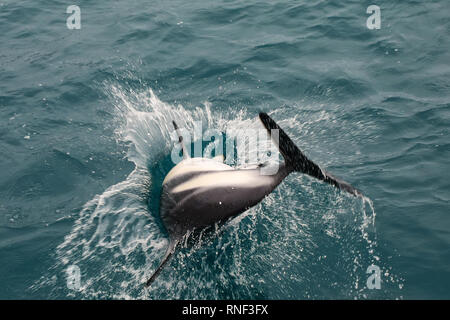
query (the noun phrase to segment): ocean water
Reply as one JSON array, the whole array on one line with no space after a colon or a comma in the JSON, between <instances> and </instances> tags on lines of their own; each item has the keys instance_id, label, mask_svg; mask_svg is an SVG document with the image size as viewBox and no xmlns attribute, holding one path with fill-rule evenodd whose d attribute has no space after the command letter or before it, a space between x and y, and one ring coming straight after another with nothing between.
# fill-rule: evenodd
<instances>
[{"instance_id":1,"label":"ocean water","mask_svg":"<svg viewBox=\"0 0 450 320\"><path fill-rule=\"evenodd\" d=\"M69 30L66 25L68 1L0 0L0 299L450 299L450 167L450 20L447 1L260 1L160 1L76 1L81 10L81 29ZM363 202L306 176L292 173L269 197L245 213L181 248L148 291L141 286L157 266L169 241L158 215L160 181L173 165L170 160L172 119L189 128L201 120L205 128L221 129L262 128L257 119L260 111L268 112L310 158L362 191L366 197ZM381 8L381 29L368 30L366 8L373 3ZM369 289L367 284L371 264L380 268L380 289ZM79 286L68 285L68 270L80 270Z\"/></svg>"}]
</instances>

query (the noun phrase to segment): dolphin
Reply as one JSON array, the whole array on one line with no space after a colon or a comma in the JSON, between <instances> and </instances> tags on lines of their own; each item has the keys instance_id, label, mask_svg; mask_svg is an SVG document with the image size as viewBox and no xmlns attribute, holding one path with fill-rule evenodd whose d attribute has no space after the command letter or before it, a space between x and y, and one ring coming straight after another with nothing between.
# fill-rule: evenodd
<instances>
[{"instance_id":1,"label":"dolphin","mask_svg":"<svg viewBox=\"0 0 450 320\"><path fill-rule=\"evenodd\" d=\"M284 159L277 172L271 175L260 173L264 164L252 169L236 169L223 162L223 155L212 159L204 158L190 158L177 125L173 120L174 127L178 134L183 154L183 160L170 170L163 182L160 205L160 216L169 235L169 245L160 265L145 284L147 288L156 278L172 256L181 239L191 231L202 229L219 222L223 222L232 217L236 216L257 204L269 194L292 172L298 172L309 175L332 185L355 196L362 196L361 192L356 189L349 184L335 177L307 158L274 120L265 113L260 113L259 118L278 148ZM278 130L278 139L274 139L273 130Z\"/></svg>"}]
</instances>

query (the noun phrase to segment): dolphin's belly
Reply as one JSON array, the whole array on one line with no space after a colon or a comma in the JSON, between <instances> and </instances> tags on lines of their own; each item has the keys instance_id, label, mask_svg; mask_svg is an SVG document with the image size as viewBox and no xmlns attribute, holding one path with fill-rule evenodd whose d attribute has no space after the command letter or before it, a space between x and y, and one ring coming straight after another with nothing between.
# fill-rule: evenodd
<instances>
[{"instance_id":1,"label":"dolphin's belly","mask_svg":"<svg viewBox=\"0 0 450 320\"><path fill-rule=\"evenodd\" d=\"M194 228L204 227L229 218L243 212L263 199L278 184L273 177L260 175L259 170L234 170L199 172L177 179L172 179L172 183L163 184L163 192L161 200L161 217L165 225L175 233L181 233Z\"/></svg>"},{"instance_id":2,"label":"dolphin's belly","mask_svg":"<svg viewBox=\"0 0 450 320\"><path fill-rule=\"evenodd\" d=\"M233 168L223 163L216 160L205 158L190 158L182 161L178 164L168 173L163 182L163 186L174 181L172 180L182 179L194 174L203 172L214 171L223 171L234 170Z\"/></svg>"}]
</instances>

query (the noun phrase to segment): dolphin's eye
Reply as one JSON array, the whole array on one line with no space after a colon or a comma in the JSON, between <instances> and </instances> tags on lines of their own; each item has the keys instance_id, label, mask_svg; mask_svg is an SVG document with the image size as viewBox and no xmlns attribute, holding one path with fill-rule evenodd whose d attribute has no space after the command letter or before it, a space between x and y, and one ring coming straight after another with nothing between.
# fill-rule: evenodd
<instances>
[{"instance_id":1,"label":"dolphin's eye","mask_svg":"<svg viewBox=\"0 0 450 320\"><path fill-rule=\"evenodd\" d=\"M268 157L272 156L271 155L271 151L268 151L267 154Z\"/></svg>"}]
</instances>

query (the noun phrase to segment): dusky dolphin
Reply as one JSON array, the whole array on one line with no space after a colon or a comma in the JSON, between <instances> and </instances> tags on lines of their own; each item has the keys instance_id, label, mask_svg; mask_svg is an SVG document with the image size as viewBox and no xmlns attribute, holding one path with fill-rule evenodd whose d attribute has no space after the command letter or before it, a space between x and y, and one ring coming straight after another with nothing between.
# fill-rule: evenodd
<instances>
[{"instance_id":1,"label":"dusky dolphin","mask_svg":"<svg viewBox=\"0 0 450 320\"><path fill-rule=\"evenodd\" d=\"M284 163L280 164L278 171L274 175L261 174L262 166L252 169L236 169L223 163L223 156L212 159L202 158L190 158L175 121L173 124L178 134L183 154L183 160L170 170L163 182L160 206L160 216L169 234L169 245L161 263L145 285L147 287L154 281L173 254L179 242L188 232L205 228L218 222L222 222L243 212L260 202L278 186L286 176L293 172L304 173L330 184L355 196L363 196L360 192L347 183L338 179L321 168L306 157L274 120L265 113L260 113L259 118L277 146L284 159ZM273 139L272 130L278 130L278 139Z\"/></svg>"}]
</instances>

